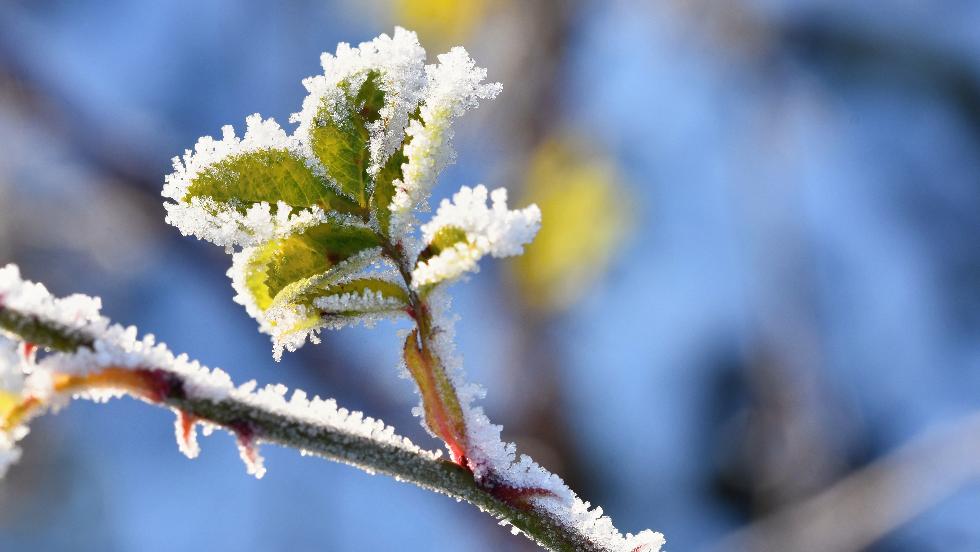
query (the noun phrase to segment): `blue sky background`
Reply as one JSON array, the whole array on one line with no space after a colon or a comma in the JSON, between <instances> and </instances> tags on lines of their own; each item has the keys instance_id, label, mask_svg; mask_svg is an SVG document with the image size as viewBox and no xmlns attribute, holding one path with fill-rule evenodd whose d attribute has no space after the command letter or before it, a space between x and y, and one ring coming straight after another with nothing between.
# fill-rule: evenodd
<instances>
[{"instance_id":1,"label":"blue sky background","mask_svg":"<svg viewBox=\"0 0 980 552\"><path fill-rule=\"evenodd\" d=\"M577 129L616 164L635 214L633 229L600 282L569 311L544 322L548 359L558 367L564 424L580 469L572 485L606 510L623 530L663 530L672 551L709 549L743 526L812 494L933 429L965 419L980 406L980 6L970 2L904 3L886 10L872 3L766 1L724 3L584 2L564 5L562 47L550 62L554 71L548 126ZM0 262L12 261L59 294L78 291L102 296L107 315L155 334L174 349L230 372L237 381L284 382L381 418L418 442L435 447L408 412L416 400L409 382L396 378L398 324L342 331L275 364L266 339L232 298L225 255L166 226L158 194L173 155L255 111L285 122L306 95L299 79L319 72L319 52L389 32L395 22L382 3L367 9L354 2L45 2L5 2L0 15ZM227 434L205 438L201 458L187 462L175 448L170 413L125 400L105 406L80 402L38 423L25 444L25 458L0 487L0 550L502 550L525 546L470 508L413 487L283 450L264 449L269 473L259 482L247 475ZM518 427L536 392L536 366L510 366L522 320L507 297L501 264L488 263L481 274L452 288L460 314L459 339L471 378L487 386L490 417ZM459 133L459 162L443 175L437 196L479 181L497 187L513 128L499 123L528 90L508 39L523 11L505 4L480 24L466 46L506 88L498 101L467 120ZM969 477L871 546L879 551L980 550L980 488ZM530 31L520 45L542 49Z\"/></svg>"}]
</instances>

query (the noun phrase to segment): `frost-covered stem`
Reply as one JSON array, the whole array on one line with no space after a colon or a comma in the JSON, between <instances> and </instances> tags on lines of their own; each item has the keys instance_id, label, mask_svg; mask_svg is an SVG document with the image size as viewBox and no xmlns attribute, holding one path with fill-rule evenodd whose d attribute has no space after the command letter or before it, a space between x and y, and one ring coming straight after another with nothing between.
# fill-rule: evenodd
<instances>
[{"instance_id":1,"label":"frost-covered stem","mask_svg":"<svg viewBox=\"0 0 980 552\"><path fill-rule=\"evenodd\" d=\"M393 446L388 446L360 436L353 436L294 420L232 401L184 400L177 399L167 403L214 424L235 428L244 423L253 429L255 436L263 441L301 450L351 465L372 473L382 473L475 505L480 509L499 519L507 521L523 531L531 540L550 550L572 551L583 550L604 550L545 514L517 507L495 497L477 483L470 471L449 461L429 459Z\"/></svg>"},{"instance_id":2,"label":"frost-covered stem","mask_svg":"<svg viewBox=\"0 0 980 552\"><path fill-rule=\"evenodd\" d=\"M96 339L83 333L73 329L57 327L35 316L21 313L15 310L5 307L2 303L2 295L0 295L0 327L16 335L25 342L42 345L50 349L62 352L72 352L81 347L92 348Z\"/></svg>"},{"instance_id":3,"label":"frost-covered stem","mask_svg":"<svg viewBox=\"0 0 980 552\"><path fill-rule=\"evenodd\" d=\"M451 452L454 461L462 466L466 466L467 439L465 422L457 393L440 358L434 352L432 342L435 332L439 331L433 324L430 308L423 296L412 287L412 274L411 265L400 245L393 245L382 237L385 253L397 267L408 291L410 316L416 321L417 331L410 334L405 345L406 364L420 391L428 427L445 441ZM417 355L415 363L407 355Z\"/></svg>"},{"instance_id":4,"label":"frost-covered stem","mask_svg":"<svg viewBox=\"0 0 980 552\"><path fill-rule=\"evenodd\" d=\"M566 526L546 513L520 507L499 498L478 483L470 471L454 463L409 451L389 443L304 421L276 411L233 399L216 400L186 396L184 382L179 374L154 370L109 368L87 376L67 376L60 392L67 393L96 390L102 387L124 391L151 404L170 407L201 422L219 426L239 435L246 430L251 440L276 444L354 466L370 473L382 473L475 505L481 510L520 529L528 538L546 549L558 551L606 551L574 529ZM21 340L42 347L68 353L93 346L95 339L89 335L51 323L39 317L4 306L0 300L0 327ZM41 406L37 399L27 399L10 417L28 416L30 410ZM2 426L16 425L17 419L2 420ZM129 382L120 382L118 374L128 374Z\"/></svg>"}]
</instances>

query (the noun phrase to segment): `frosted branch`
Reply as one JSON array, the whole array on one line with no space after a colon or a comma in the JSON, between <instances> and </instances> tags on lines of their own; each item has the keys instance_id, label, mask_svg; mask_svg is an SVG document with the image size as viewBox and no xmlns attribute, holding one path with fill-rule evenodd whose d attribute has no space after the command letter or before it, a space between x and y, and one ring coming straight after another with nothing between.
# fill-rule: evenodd
<instances>
[{"instance_id":1,"label":"frosted branch","mask_svg":"<svg viewBox=\"0 0 980 552\"><path fill-rule=\"evenodd\" d=\"M175 356L150 336L136 340L136 329L113 325L98 313L99 300L79 295L61 299L52 297L42 285L21 280L15 265L0 269L0 379L8 396L18 394L21 400L14 408L0 409L0 460L4 465L19 459L20 451L13 445L27 433L26 423L45 409L63 405L70 397L100 400L127 395L157 406L169 407L177 413L177 435L181 450L193 458L198 452L193 430L197 424L225 429L237 438L250 472L260 477L264 471L256 449L260 443L274 444L351 465L372 474L381 473L471 503L546 549L568 551L657 550L663 537L648 532L631 538L626 547L612 547L597 541L544 510L519 504L477 480L471 471L441 458L439 453L422 450L379 421L337 407L333 400L309 399L299 390L287 401L285 386L268 386L256 392L254 381L235 387L225 372L209 369L187 359L186 355ZM30 353L36 346L50 351L37 363Z\"/></svg>"}]
</instances>

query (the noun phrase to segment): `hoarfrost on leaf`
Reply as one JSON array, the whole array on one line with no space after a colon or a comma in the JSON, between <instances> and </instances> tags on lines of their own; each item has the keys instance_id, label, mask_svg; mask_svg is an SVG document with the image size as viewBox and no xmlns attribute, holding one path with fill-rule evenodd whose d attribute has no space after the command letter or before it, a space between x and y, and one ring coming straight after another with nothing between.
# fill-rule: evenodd
<instances>
[{"instance_id":1,"label":"hoarfrost on leaf","mask_svg":"<svg viewBox=\"0 0 980 552\"><path fill-rule=\"evenodd\" d=\"M5 397L20 394L24 386L25 373L23 367L26 360L22 355L18 344L0 334L0 412L4 412Z\"/></svg>"},{"instance_id":2,"label":"hoarfrost on leaf","mask_svg":"<svg viewBox=\"0 0 980 552\"><path fill-rule=\"evenodd\" d=\"M488 254L497 257L513 256L522 253L524 245L530 242L540 227L541 212L534 204L522 210L508 210L506 189L495 189L490 195L492 206L486 205L488 191L482 184L474 188L464 187L452 197L452 201L443 200L435 216L430 222L422 226L423 239L428 246L428 254L424 253L413 273L413 286L420 287L457 278L464 273L477 271L479 259Z\"/></svg>"},{"instance_id":3,"label":"hoarfrost on leaf","mask_svg":"<svg viewBox=\"0 0 980 552\"><path fill-rule=\"evenodd\" d=\"M481 99L492 99L502 90L500 83L484 83L487 73L485 69L477 67L464 48L456 47L438 57L439 64L426 67L427 83L419 119L413 119L406 130L409 142L404 146L406 161L402 166L403 178L395 182L395 193L390 206L392 213L392 235L398 239L409 232L414 222L413 209L423 207L440 172L454 160L455 153L452 147L453 122L468 110L477 107Z\"/></svg>"},{"instance_id":4,"label":"hoarfrost on leaf","mask_svg":"<svg viewBox=\"0 0 980 552\"><path fill-rule=\"evenodd\" d=\"M309 94L304 100L301 111L292 115L290 120L299 124L296 134L299 138L309 136L317 123L317 116L323 106L336 120L343 119L347 111L358 106L347 105L347 99L344 94L344 82L351 89L358 89L373 71L379 75L379 88L384 94L385 101L379 112L379 118L369 125L370 142L368 146L370 161L367 172L374 176L402 143L410 115L417 109L425 84L425 53L415 33L396 26L393 36L384 34L355 48L346 43L339 44L335 54L323 53L320 59L324 74L304 79L303 83ZM313 149L307 141L303 143L309 157L314 157Z\"/></svg>"},{"instance_id":5,"label":"hoarfrost on leaf","mask_svg":"<svg viewBox=\"0 0 980 552\"><path fill-rule=\"evenodd\" d=\"M349 209L344 200L316 174L323 171L312 161L302 155L300 141L290 136L272 119L263 120L257 113L246 118L246 131L243 138L237 137L231 125L223 127L221 141L206 135L198 141L193 151L188 150L182 158L174 158L174 172L166 177L162 195L174 201L165 203L167 221L175 226L185 235L192 235L224 247L255 245L275 237L285 236L325 220L327 209Z\"/></svg>"}]
</instances>

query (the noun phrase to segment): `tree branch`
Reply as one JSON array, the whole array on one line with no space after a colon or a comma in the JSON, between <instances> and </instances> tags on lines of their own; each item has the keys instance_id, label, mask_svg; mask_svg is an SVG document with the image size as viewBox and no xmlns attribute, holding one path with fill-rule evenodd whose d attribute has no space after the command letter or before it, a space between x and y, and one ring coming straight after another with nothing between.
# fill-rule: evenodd
<instances>
[{"instance_id":1,"label":"tree branch","mask_svg":"<svg viewBox=\"0 0 980 552\"><path fill-rule=\"evenodd\" d=\"M438 459L432 454L413 452L394 443L377 440L350 432L341 427L311 423L273 410L235 399L215 400L190 396L185 392L184 376L176 372L167 372L156 369L130 368L137 375L154 381L135 386L113 382L108 378L91 377L88 385L79 377L64 391L76 393L82 390L104 390L121 391L150 403L174 408L182 415L226 429L242 438L245 431L253 442L272 443L354 466L370 473L381 473L472 504L493 517L511 524L540 546L553 551L603 551L608 549L591 541L577 530L566 526L545 512L508 503L479 485L471 472L449 461ZM37 346L68 353L95 346L95 337L3 305L0 300L0 327L17 339ZM26 398L16 416L24 416L24 410L40 406L37 398ZM18 422L8 413L3 425L8 432Z\"/></svg>"}]
</instances>

